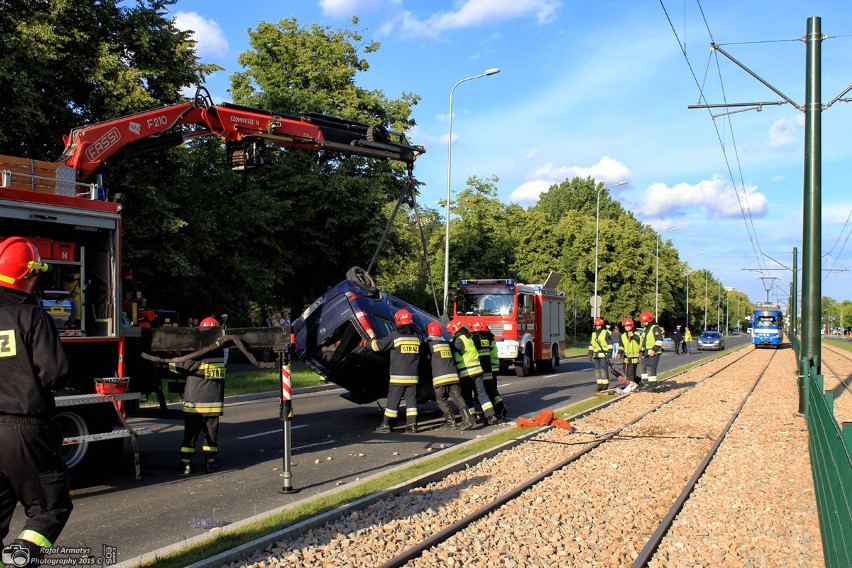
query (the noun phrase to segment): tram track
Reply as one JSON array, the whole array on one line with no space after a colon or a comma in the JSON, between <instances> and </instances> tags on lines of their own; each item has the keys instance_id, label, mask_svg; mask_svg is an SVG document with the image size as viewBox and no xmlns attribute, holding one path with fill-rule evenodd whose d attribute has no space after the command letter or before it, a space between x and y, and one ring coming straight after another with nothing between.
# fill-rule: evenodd
<instances>
[{"instance_id":1,"label":"tram track","mask_svg":"<svg viewBox=\"0 0 852 568\"><path fill-rule=\"evenodd\" d=\"M749 349L730 353L669 378L655 390L638 392L615 400L584 415L570 418L576 432L546 428L499 452L427 482L387 496L359 510L349 510L321 526L282 538L264 550L256 550L251 560L228 564L234 566L327 565L331 558L334 566L488 566L496 564L510 566L626 566L634 563L655 534L666 534L659 527L678 499L702 463L715 463L706 456L718 442L721 432L729 428L759 382L741 379L764 374L779 351ZM816 515L809 510L803 522L805 534L797 539L806 554L819 545L818 531L807 524ZM793 439L802 443L799 422L792 411L781 420L771 419L796 433ZM722 545L725 560L734 545ZM813 505L811 496L799 509ZM787 499L791 503L803 497L797 494ZM808 463L793 464L803 472ZM648 566L665 566L652 559ZM709 527L717 526L713 520L702 523ZM736 464L734 470L748 470ZM782 461L772 456L770 463Z\"/></svg>"}]
</instances>

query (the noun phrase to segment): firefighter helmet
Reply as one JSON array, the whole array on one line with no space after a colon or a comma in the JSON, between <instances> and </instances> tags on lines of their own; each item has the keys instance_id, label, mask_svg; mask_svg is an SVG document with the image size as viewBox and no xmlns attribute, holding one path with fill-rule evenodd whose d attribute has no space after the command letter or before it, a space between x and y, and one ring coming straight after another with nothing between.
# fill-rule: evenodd
<instances>
[{"instance_id":1,"label":"firefighter helmet","mask_svg":"<svg viewBox=\"0 0 852 568\"><path fill-rule=\"evenodd\" d=\"M473 332L482 332L488 330L488 326L483 320L479 319L480 320L474 320L470 325L470 330Z\"/></svg>"},{"instance_id":2,"label":"firefighter helmet","mask_svg":"<svg viewBox=\"0 0 852 568\"><path fill-rule=\"evenodd\" d=\"M460 331L464 327L463 323L457 320L452 320L447 325L447 329L450 333L454 335Z\"/></svg>"},{"instance_id":3,"label":"firefighter helmet","mask_svg":"<svg viewBox=\"0 0 852 568\"><path fill-rule=\"evenodd\" d=\"M48 265L42 262L39 252L33 243L27 239L20 237L10 237L0 243L0 286L28 293L32 293L40 273L48 270Z\"/></svg>"},{"instance_id":4,"label":"firefighter helmet","mask_svg":"<svg viewBox=\"0 0 852 568\"><path fill-rule=\"evenodd\" d=\"M593 324L595 327L599 327L597 326L603 327L604 325L604 321L603 319L598 317L599 318L595 318Z\"/></svg>"},{"instance_id":5,"label":"firefighter helmet","mask_svg":"<svg viewBox=\"0 0 852 568\"><path fill-rule=\"evenodd\" d=\"M633 319L628 317L629 318L625 318L622 322L622 326L626 326L635 327L635 325Z\"/></svg>"},{"instance_id":6,"label":"firefighter helmet","mask_svg":"<svg viewBox=\"0 0 852 568\"><path fill-rule=\"evenodd\" d=\"M413 319L411 313L406 309L404 308L397 311L394 316L396 325L399 326L411 324L413 323Z\"/></svg>"},{"instance_id":7,"label":"firefighter helmet","mask_svg":"<svg viewBox=\"0 0 852 568\"><path fill-rule=\"evenodd\" d=\"M199 327L217 327L221 324L213 317L206 317L199 322Z\"/></svg>"},{"instance_id":8,"label":"firefighter helmet","mask_svg":"<svg viewBox=\"0 0 852 568\"><path fill-rule=\"evenodd\" d=\"M650 311L649 312L648 310L641 312L639 320L644 324L652 322L654 318Z\"/></svg>"},{"instance_id":9,"label":"firefighter helmet","mask_svg":"<svg viewBox=\"0 0 852 568\"><path fill-rule=\"evenodd\" d=\"M443 335L443 331L440 323L436 321L431 321L427 326L427 332L429 336L434 336L439 337Z\"/></svg>"}]
</instances>

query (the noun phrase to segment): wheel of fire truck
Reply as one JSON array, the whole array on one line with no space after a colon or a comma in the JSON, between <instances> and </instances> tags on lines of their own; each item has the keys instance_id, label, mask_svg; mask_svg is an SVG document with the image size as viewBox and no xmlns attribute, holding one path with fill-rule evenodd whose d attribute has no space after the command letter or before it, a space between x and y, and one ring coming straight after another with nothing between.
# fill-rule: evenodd
<instances>
[{"instance_id":1,"label":"wheel of fire truck","mask_svg":"<svg viewBox=\"0 0 852 568\"><path fill-rule=\"evenodd\" d=\"M549 372L556 370L559 364L559 353L557 344L553 344L551 347L551 355L549 359L539 361L537 367L541 370Z\"/></svg>"},{"instance_id":2,"label":"wheel of fire truck","mask_svg":"<svg viewBox=\"0 0 852 568\"><path fill-rule=\"evenodd\" d=\"M89 423L85 416L86 412L82 409L74 409L57 413L52 420L57 424L62 435L63 439L80 436L86 436L90 434ZM78 444L63 445L61 454L66 466L70 469L79 465L87 455L89 448L89 441L83 441Z\"/></svg>"},{"instance_id":3,"label":"wheel of fire truck","mask_svg":"<svg viewBox=\"0 0 852 568\"><path fill-rule=\"evenodd\" d=\"M516 361L515 368L516 376L523 377L530 375L533 369L533 361L532 346L527 343L523 354L519 361Z\"/></svg>"},{"instance_id":4,"label":"wheel of fire truck","mask_svg":"<svg viewBox=\"0 0 852 568\"><path fill-rule=\"evenodd\" d=\"M64 439L111 431L116 424L117 418L111 403L91 404L93 405L61 407L53 419L58 425ZM114 457L123 454L124 442L121 438L94 442L84 440L77 444L62 445L62 457L68 469L84 469L89 464L101 466L99 457ZM65 389L57 394L66 395L78 395L83 393L75 389Z\"/></svg>"},{"instance_id":5,"label":"wheel of fire truck","mask_svg":"<svg viewBox=\"0 0 852 568\"><path fill-rule=\"evenodd\" d=\"M365 270L356 266L349 269L346 273L346 278L351 281L360 286L372 297L377 297L379 292L377 284L370 274Z\"/></svg>"}]
</instances>

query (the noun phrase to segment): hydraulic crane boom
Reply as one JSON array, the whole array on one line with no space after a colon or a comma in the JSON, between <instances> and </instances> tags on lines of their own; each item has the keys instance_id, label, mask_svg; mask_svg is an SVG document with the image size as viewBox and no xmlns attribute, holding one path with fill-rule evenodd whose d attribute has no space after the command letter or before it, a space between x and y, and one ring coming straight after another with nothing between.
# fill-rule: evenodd
<instances>
[{"instance_id":1,"label":"hydraulic crane boom","mask_svg":"<svg viewBox=\"0 0 852 568\"><path fill-rule=\"evenodd\" d=\"M64 137L65 149L60 159L62 163L75 169L78 181L88 180L105 161L119 152L131 156L178 145L189 139L200 136L217 135L225 141L228 160L234 170L248 170L263 164L263 148L268 143L290 148L317 150L327 149L344 154L398 160L410 166L426 149L409 143L404 134L390 131L380 125L372 125L309 112L297 117L226 103L214 106L206 89L200 86L193 101L163 107L73 129L69 135Z\"/></svg>"}]
</instances>

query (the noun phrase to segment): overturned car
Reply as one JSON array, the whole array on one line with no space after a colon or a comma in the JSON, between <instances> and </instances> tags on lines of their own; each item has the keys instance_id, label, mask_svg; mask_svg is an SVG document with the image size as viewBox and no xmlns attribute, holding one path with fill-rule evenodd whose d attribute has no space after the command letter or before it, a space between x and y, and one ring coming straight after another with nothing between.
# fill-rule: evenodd
<instances>
[{"instance_id":1,"label":"overturned car","mask_svg":"<svg viewBox=\"0 0 852 568\"><path fill-rule=\"evenodd\" d=\"M383 337L395 330L394 315L399 309L406 308L411 312L414 325L425 339L427 324L439 319L401 299L379 289L370 275L362 269L356 267L347 271L347 278L333 287L310 305L292 325L297 355L315 372L347 390L343 397L357 404L369 403L387 397L389 382L389 357L387 353L378 353L361 345L362 339L371 340ZM417 399L419 403L434 399L429 360L424 357L421 361L417 391ZM450 335L445 331L445 337L449 339Z\"/></svg>"}]
</instances>

